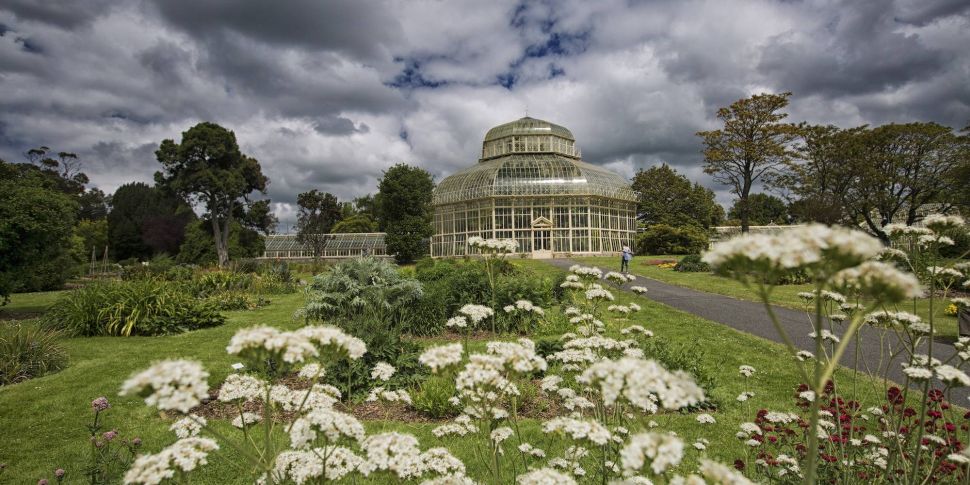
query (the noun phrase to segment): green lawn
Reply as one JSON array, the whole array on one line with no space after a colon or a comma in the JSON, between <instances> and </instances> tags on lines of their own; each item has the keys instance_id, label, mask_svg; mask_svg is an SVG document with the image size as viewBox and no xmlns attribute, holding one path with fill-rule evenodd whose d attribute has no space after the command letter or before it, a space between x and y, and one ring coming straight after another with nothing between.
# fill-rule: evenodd
<instances>
[{"instance_id":1,"label":"green lawn","mask_svg":"<svg viewBox=\"0 0 970 485\"><path fill-rule=\"evenodd\" d=\"M229 312L227 325L174 336L129 338L74 338L63 341L71 356L70 366L62 372L0 389L0 428L6 432L0 443L0 462L8 464L0 483L34 483L60 466L68 470L69 477L79 478L88 448L85 426L90 417L90 401L104 395L113 403L105 421L109 427L118 429L123 437L142 437L147 452L155 451L174 440L168 429L171 420L144 406L138 399L117 397L117 392L124 378L161 358L184 357L202 361L211 374L210 385L215 386L226 377L234 360L223 351L234 331L253 324L270 324L289 329L297 326L291 315L303 302L301 293L271 297L273 304L251 312ZM612 324L608 335L619 336L617 328L637 322L670 341L670 346L697 355L703 366L718 382L711 395L721 406L714 414L718 424L700 426L690 414L672 414L653 417L663 429L674 430L689 444L680 472L689 472L703 453L730 464L745 451L734 435L740 422L751 421L757 408L795 411L791 393L797 381L794 363L779 345L641 298L614 291L620 303L636 301L644 310L624 322ZM483 477L482 466L475 461L473 449L463 437L433 438L430 432L435 424L396 422L389 423L369 422L369 430L397 429L418 435L424 447L445 446L467 463L471 477ZM244 483L240 456L225 446L192 482L199 484ZM523 431L552 457L567 445L563 440L539 433L538 422L526 420ZM515 261L542 276L554 276L559 270L541 261ZM864 402L875 403L872 397L883 393L882 382L863 378ZM738 375L738 365L753 365L759 372L745 383ZM42 297L16 295L15 302L20 306L41 305ZM706 452L698 452L689 445L700 436L712 441ZM756 393L747 406L736 402L735 397L744 390ZM853 373L840 370L840 382L848 383ZM224 431L230 427L225 423L217 423Z\"/></svg>"},{"instance_id":2,"label":"green lawn","mask_svg":"<svg viewBox=\"0 0 970 485\"><path fill-rule=\"evenodd\" d=\"M14 294L10 296L10 300L8 304L0 307L0 319L14 319L35 317L43 313L64 291L50 291L46 292L39 292Z\"/></svg>"},{"instance_id":3,"label":"green lawn","mask_svg":"<svg viewBox=\"0 0 970 485\"><path fill-rule=\"evenodd\" d=\"M659 260L678 260L683 256L671 256L636 256L631 263L631 272L643 276L667 283L706 292L728 296L744 300L755 301L759 299L752 289L746 287L740 282L706 272L679 272L672 269L658 267L654 263ZM777 305L802 310L806 308L803 300L798 297L797 293L813 290L810 284L779 286L775 288L773 301ZM956 317L943 314L947 303L942 304L938 298L934 306L935 325L938 335L955 340L957 336L957 324ZM584 257L575 259L580 263L618 270L619 261L617 257ZM915 312L912 304L905 304L889 310L912 312L919 315L927 321L930 313L928 298L917 301Z\"/></svg>"}]
</instances>

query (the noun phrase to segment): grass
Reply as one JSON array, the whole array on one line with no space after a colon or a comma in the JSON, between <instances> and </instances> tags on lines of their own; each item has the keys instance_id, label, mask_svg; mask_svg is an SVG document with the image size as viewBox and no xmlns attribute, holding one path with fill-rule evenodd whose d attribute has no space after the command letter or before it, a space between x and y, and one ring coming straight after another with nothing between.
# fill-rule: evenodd
<instances>
[{"instance_id":1,"label":"grass","mask_svg":"<svg viewBox=\"0 0 970 485\"><path fill-rule=\"evenodd\" d=\"M88 448L85 426L90 418L90 401L106 395L113 405L107 414L106 426L120 430L122 437L142 437L145 451L154 452L175 439L168 429L172 419L144 406L139 399L116 396L123 379L159 359L185 357L201 361L211 373L209 384L216 387L226 376L234 359L225 353L225 345L236 330L254 324L270 324L288 329L300 325L291 318L304 299L300 293L270 297L271 305L250 312L227 312L228 322L223 326L171 336L151 337L102 337L65 339L62 343L70 355L70 366L61 372L0 389L0 424L6 435L0 442L0 462L7 463L6 483L34 483L40 478L50 478L54 469L62 466L74 480L80 477ZM690 471L702 453L728 463L744 454L743 446L734 436L739 423L751 421L758 408L786 411L795 411L792 392L797 383L795 365L782 346L633 295L615 292L620 303L635 301L644 308L623 324L642 324L678 348L698 346L700 363L719 383L711 394L722 405L714 414L718 424L699 426L691 414L668 414L652 417L663 429L676 431L688 444L686 461L680 467L681 474ZM414 434L422 441L422 447L445 446L465 462L472 477L484 477L484 468L476 459L470 440L458 437L434 438L430 432L435 424L400 422L367 422L369 432L394 429ZM192 480L197 484L245 483L242 458L230 448L224 446ZM569 444L556 437L541 434L537 420L527 420L522 424L524 433L552 457ZM541 261L514 261L542 276L552 276L561 271ZM865 402L874 403L875 396L883 395L882 381L864 378ZM736 371L741 364L753 365L759 373L743 382ZM42 297L19 295L14 298L20 306L41 304ZM701 436L711 441L706 452L695 451L689 444ZM756 393L749 406L736 402L735 397L744 390ZM843 369L837 375L846 383L852 373ZM223 431L230 429L226 422L215 423ZM615 325L609 334L619 336ZM485 342L476 342L475 348L483 347ZM420 339L430 343L441 339Z\"/></svg>"},{"instance_id":2,"label":"grass","mask_svg":"<svg viewBox=\"0 0 970 485\"><path fill-rule=\"evenodd\" d=\"M54 303L66 290L54 291L27 293L19 293L11 295L9 303L0 307L0 319L4 320L30 318L38 316L44 313L48 307Z\"/></svg>"},{"instance_id":3,"label":"grass","mask_svg":"<svg viewBox=\"0 0 970 485\"><path fill-rule=\"evenodd\" d=\"M705 292L728 296L743 300L760 301L754 291L737 281L707 272L679 272L672 269L660 268L653 263L658 260L678 260L683 256L637 256L631 263L630 271L636 274L670 284ZM812 286L807 284L777 286L773 293L773 303L777 305L800 310L805 309L804 301L797 296L798 292L813 291ZM937 298L933 312L937 335L952 340L957 338L957 321L955 316L945 315L944 311L946 304ZM921 316L924 320L928 320L930 312L929 299L919 299L914 309L912 304L903 304L888 310L899 311L907 311ZM619 262L617 257L585 257L575 258L578 262L618 270Z\"/></svg>"}]
</instances>

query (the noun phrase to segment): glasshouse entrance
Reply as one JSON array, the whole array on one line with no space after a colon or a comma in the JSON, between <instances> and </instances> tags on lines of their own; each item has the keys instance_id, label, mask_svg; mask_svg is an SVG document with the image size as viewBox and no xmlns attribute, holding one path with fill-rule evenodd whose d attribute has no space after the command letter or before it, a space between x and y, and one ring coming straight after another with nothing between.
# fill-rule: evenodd
<instances>
[{"instance_id":1,"label":"glasshouse entrance","mask_svg":"<svg viewBox=\"0 0 970 485\"><path fill-rule=\"evenodd\" d=\"M545 218L541 217L533 221L533 225L532 257L539 259L552 257L551 230L552 222Z\"/></svg>"}]
</instances>

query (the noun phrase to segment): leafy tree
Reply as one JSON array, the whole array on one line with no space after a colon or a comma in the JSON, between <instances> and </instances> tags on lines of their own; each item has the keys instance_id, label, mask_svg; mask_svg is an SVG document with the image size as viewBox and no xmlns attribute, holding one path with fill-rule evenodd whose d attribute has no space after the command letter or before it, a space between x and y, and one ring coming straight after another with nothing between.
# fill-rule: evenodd
<instances>
[{"instance_id":1,"label":"leafy tree","mask_svg":"<svg viewBox=\"0 0 970 485\"><path fill-rule=\"evenodd\" d=\"M387 233L386 243L389 252L395 255L397 261L403 263L410 262L426 253L428 248L425 239L431 236L431 203L434 184L432 175L423 169L405 164L398 164L385 171L378 185L378 193L375 198L375 209L378 216L379 227Z\"/></svg>"},{"instance_id":2,"label":"leafy tree","mask_svg":"<svg viewBox=\"0 0 970 485\"><path fill-rule=\"evenodd\" d=\"M73 199L59 190L56 183L38 167L27 164L10 164L0 160L0 298L4 304L11 292L57 289L62 286L74 268L71 259L72 234L77 206Z\"/></svg>"},{"instance_id":3,"label":"leafy tree","mask_svg":"<svg viewBox=\"0 0 970 485\"><path fill-rule=\"evenodd\" d=\"M705 172L714 176L715 181L730 186L738 199L742 232L747 232L750 224L750 211L748 207L748 198L753 185L764 177L769 177L789 160L791 153L788 146L793 140L797 131L793 125L781 122L788 115L780 111L787 106L791 92L778 94L762 94L739 100L728 107L719 109L716 116L724 125L722 129L698 132L697 135L704 139Z\"/></svg>"},{"instance_id":4,"label":"leafy tree","mask_svg":"<svg viewBox=\"0 0 970 485\"><path fill-rule=\"evenodd\" d=\"M355 198L353 201L353 205L355 210L355 214L359 214L366 215L375 220L378 219L375 198L371 193L363 196Z\"/></svg>"},{"instance_id":5,"label":"leafy tree","mask_svg":"<svg viewBox=\"0 0 970 485\"><path fill-rule=\"evenodd\" d=\"M909 123L905 124L889 124L870 129L856 129L844 147L847 164L852 180L843 200L849 213L866 224L868 229L885 241L890 241L882 228L893 221L915 224L921 217L920 206L932 203L940 204L943 211L950 209L954 202L954 193L967 181L952 176L967 159L967 138L958 136L951 128L934 123Z\"/></svg>"},{"instance_id":6,"label":"leafy tree","mask_svg":"<svg viewBox=\"0 0 970 485\"><path fill-rule=\"evenodd\" d=\"M370 233L379 231L377 224L369 215L363 214L358 214L342 220L333 226L331 233L335 234L340 233Z\"/></svg>"},{"instance_id":7,"label":"leafy tree","mask_svg":"<svg viewBox=\"0 0 970 485\"><path fill-rule=\"evenodd\" d=\"M48 146L43 146L27 150L25 156L30 164L35 166L57 181L57 189L74 197L84 192L84 186L89 182L89 178L81 171L83 164L77 154L70 152L62 151L55 154Z\"/></svg>"},{"instance_id":8,"label":"leafy tree","mask_svg":"<svg viewBox=\"0 0 970 485\"><path fill-rule=\"evenodd\" d=\"M78 220L102 220L106 218L108 211L108 198L103 191L97 188L90 188L79 195L77 199L79 205Z\"/></svg>"},{"instance_id":9,"label":"leafy tree","mask_svg":"<svg viewBox=\"0 0 970 485\"><path fill-rule=\"evenodd\" d=\"M748 201L749 215L749 221L756 225L765 225L774 224L779 225L788 223L788 208L784 200L768 194L758 193L749 195ZM728 218L733 219L739 219L740 208L737 200L728 212Z\"/></svg>"},{"instance_id":10,"label":"leafy tree","mask_svg":"<svg viewBox=\"0 0 970 485\"><path fill-rule=\"evenodd\" d=\"M211 223L203 219L195 219L185 227L185 236L176 259L177 263L184 264L209 265L218 263L218 255L215 250L214 240ZM258 231L243 227L238 221L234 221L229 229L230 236L228 242L229 246L228 251L231 259L244 258L253 258L261 256L265 249L265 238Z\"/></svg>"},{"instance_id":11,"label":"leafy tree","mask_svg":"<svg viewBox=\"0 0 970 485\"><path fill-rule=\"evenodd\" d=\"M298 194L297 201L299 207L296 238L299 243L312 249L314 260L318 258L322 253L329 239L333 237L329 234L334 225L342 219L342 207L335 195L314 190Z\"/></svg>"},{"instance_id":12,"label":"leafy tree","mask_svg":"<svg viewBox=\"0 0 970 485\"><path fill-rule=\"evenodd\" d=\"M82 264L90 262L92 253L100 260L104 256L104 251L108 244L108 224L106 219L91 220L89 219L80 219L74 229L72 240L72 256L75 261Z\"/></svg>"},{"instance_id":13,"label":"leafy tree","mask_svg":"<svg viewBox=\"0 0 970 485\"><path fill-rule=\"evenodd\" d=\"M719 224L723 216L723 209L716 203L714 192L696 183L692 184L687 178L666 164L640 171L633 178L632 187L638 197L638 219L648 225L663 224L676 226L685 225L693 225L705 228Z\"/></svg>"},{"instance_id":14,"label":"leafy tree","mask_svg":"<svg viewBox=\"0 0 970 485\"><path fill-rule=\"evenodd\" d=\"M183 238L186 224L195 217L188 205L172 193L138 182L123 185L117 189L112 198L112 209L107 218L108 224L109 243L114 257L119 260L134 258L145 260L157 253L177 254Z\"/></svg>"},{"instance_id":15,"label":"leafy tree","mask_svg":"<svg viewBox=\"0 0 970 485\"><path fill-rule=\"evenodd\" d=\"M428 249L427 239L432 236L432 228L425 217L408 215L389 225L386 231L385 242L389 252L393 253L398 263L407 263L412 262L427 253Z\"/></svg>"},{"instance_id":16,"label":"leafy tree","mask_svg":"<svg viewBox=\"0 0 970 485\"><path fill-rule=\"evenodd\" d=\"M248 202L248 196L254 192L265 193L268 178L262 174L259 161L240 152L234 133L215 123L203 122L182 133L181 144L169 139L163 141L155 154L164 170L155 174L156 181L183 197L204 207L207 218L211 223L219 266L226 266L230 258L229 249L230 227L240 208Z\"/></svg>"},{"instance_id":17,"label":"leafy tree","mask_svg":"<svg viewBox=\"0 0 970 485\"><path fill-rule=\"evenodd\" d=\"M780 171L770 182L773 187L785 193L791 202L789 210L794 219L801 221L812 221L831 224L852 222L843 200L854 179L847 161L847 146L861 128L843 129L833 126L808 125L803 123L798 126L798 142L795 146L796 156L790 160L784 170Z\"/></svg>"}]
</instances>

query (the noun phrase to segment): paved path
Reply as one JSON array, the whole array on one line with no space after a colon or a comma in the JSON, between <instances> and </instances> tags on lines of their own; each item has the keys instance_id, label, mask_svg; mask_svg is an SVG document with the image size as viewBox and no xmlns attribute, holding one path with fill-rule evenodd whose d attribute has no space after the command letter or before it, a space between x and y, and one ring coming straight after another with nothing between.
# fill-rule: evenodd
<instances>
[{"instance_id":1,"label":"paved path","mask_svg":"<svg viewBox=\"0 0 970 485\"><path fill-rule=\"evenodd\" d=\"M649 289L645 296L652 300L727 326L743 332L781 343L782 339L771 322L763 305L757 302L739 300L731 297L704 292L661 282L657 280L637 275L637 280L624 286L628 292L630 286L642 286ZM798 349L815 352L815 341L807 335L813 331L806 312L775 306L775 314ZM861 369L865 369L864 362L874 369L880 361L880 331L864 325L860 330L859 360ZM936 338L933 343L934 357L945 361L956 354L956 350L951 343ZM898 383L905 381L901 365L903 355L898 355L886 371L885 362L882 369L890 379ZM967 407L970 388L959 388L952 391L951 397L955 404ZM855 362L855 344L850 344L840 361L843 366L852 368ZM888 332L885 339L887 346L895 350L903 349L894 332ZM566 259L553 259L547 261L558 268L567 269L577 262ZM925 341L920 352L926 353Z\"/></svg>"}]
</instances>

